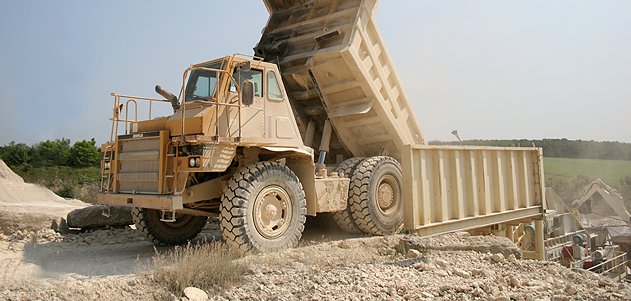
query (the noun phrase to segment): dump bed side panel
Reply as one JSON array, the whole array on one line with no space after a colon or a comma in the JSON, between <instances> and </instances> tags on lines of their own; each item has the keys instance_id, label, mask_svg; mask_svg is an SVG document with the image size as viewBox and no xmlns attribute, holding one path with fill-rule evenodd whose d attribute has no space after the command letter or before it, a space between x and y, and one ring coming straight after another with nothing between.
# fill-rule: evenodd
<instances>
[{"instance_id":1,"label":"dump bed side panel","mask_svg":"<svg viewBox=\"0 0 631 301\"><path fill-rule=\"evenodd\" d=\"M462 147L422 145L418 146L406 145L403 149L403 157L402 161L403 173L404 221L407 229L423 235L432 235L535 217L540 219L543 212L545 195L544 190L543 167L541 148Z\"/></svg>"},{"instance_id":2,"label":"dump bed side panel","mask_svg":"<svg viewBox=\"0 0 631 301\"><path fill-rule=\"evenodd\" d=\"M318 139L326 119L330 119L336 134L332 142L332 149L337 145L348 155L361 156L388 155L401 160L401 147L405 144L426 144L424 136L374 20L377 4L376 0L322 1L313 1L303 4L287 1L264 0L271 15L260 42L255 49L256 54L279 64L284 82L303 134L309 121L315 121L317 125L315 144L310 146L318 148Z\"/></svg>"}]
</instances>

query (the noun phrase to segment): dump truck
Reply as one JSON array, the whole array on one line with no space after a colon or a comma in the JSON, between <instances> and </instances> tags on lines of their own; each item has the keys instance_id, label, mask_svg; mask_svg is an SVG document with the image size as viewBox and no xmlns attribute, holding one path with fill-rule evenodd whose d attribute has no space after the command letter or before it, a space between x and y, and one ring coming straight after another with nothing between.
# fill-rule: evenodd
<instances>
[{"instance_id":1,"label":"dump truck","mask_svg":"<svg viewBox=\"0 0 631 301\"><path fill-rule=\"evenodd\" d=\"M541 150L536 148L486 148L442 146L429 146L374 20L377 0L327 1L263 0L270 15L253 55L236 54L191 66L184 71L184 81L178 97L156 85L156 91L166 99L137 97L115 94L111 141L102 146L102 190L99 196L99 203L133 207L132 214L137 227L155 244L182 244L195 237L210 217L219 217L223 236L228 244L245 252L266 252L295 247L303 231L306 217L330 212L339 226L349 232L383 235L398 232L404 226L425 236L461 229L488 227L509 223L528 223L542 216L543 182ZM174 112L171 116L151 119L151 107L155 102L170 102ZM149 102L149 119L137 120L138 103L142 100Z\"/></svg>"}]
</instances>

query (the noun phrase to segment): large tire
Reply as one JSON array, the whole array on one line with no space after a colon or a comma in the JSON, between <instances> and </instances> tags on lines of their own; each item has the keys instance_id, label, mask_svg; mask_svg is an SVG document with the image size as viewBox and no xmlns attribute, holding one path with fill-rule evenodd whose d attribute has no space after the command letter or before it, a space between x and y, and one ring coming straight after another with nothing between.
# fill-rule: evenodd
<instances>
[{"instance_id":1,"label":"large tire","mask_svg":"<svg viewBox=\"0 0 631 301\"><path fill-rule=\"evenodd\" d=\"M349 198L350 210L354 220L358 227L366 233L377 235L387 235L397 232L401 227L403 220L402 187L402 173L400 164L394 158L383 156L379 156L369 158L361 162L356 168L351 181L351 197Z\"/></svg>"},{"instance_id":2,"label":"large tire","mask_svg":"<svg viewBox=\"0 0 631 301\"><path fill-rule=\"evenodd\" d=\"M359 234L364 233L357 225L352 217L349 204L345 210L334 212L332 214L333 218L337 224L343 231L354 234ZM359 163L365 159L364 157L354 157L346 160L341 163L335 170L340 176L351 179L356 168ZM352 194L352 183L351 181L347 202L348 203Z\"/></svg>"},{"instance_id":3,"label":"large tire","mask_svg":"<svg viewBox=\"0 0 631 301\"><path fill-rule=\"evenodd\" d=\"M176 222L166 222L160 221L161 212L158 210L133 207L132 210L132 218L137 229L143 231L147 239L155 245L179 245L184 244L196 237L207 223L207 217L203 216L181 215L176 215Z\"/></svg>"},{"instance_id":4,"label":"large tire","mask_svg":"<svg viewBox=\"0 0 631 301\"><path fill-rule=\"evenodd\" d=\"M229 180L222 197L221 222L221 230L226 243L244 253L273 252L296 246L303 232L306 219L306 203L304 191L298 178L287 166L274 162L259 162L242 168Z\"/></svg>"}]
</instances>

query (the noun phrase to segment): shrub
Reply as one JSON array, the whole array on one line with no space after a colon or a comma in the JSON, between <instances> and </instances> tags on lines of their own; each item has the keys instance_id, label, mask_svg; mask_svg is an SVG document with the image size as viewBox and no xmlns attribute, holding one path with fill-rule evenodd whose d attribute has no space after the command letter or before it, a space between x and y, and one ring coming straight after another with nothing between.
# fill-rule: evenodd
<instances>
[{"instance_id":1,"label":"shrub","mask_svg":"<svg viewBox=\"0 0 631 301\"><path fill-rule=\"evenodd\" d=\"M94 166L100 161L100 153L96 147L96 142L93 137L90 141L83 140L74 144L70 150L69 159L71 166L83 167Z\"/></svg>"},{"instance_id":2,"label":"shrub","mask_svg":"<svg viewBox=\"0 0 631 301\"><path fill-rule=\"evenodd\" d=\"M56 194L62 197L67 198L75 199L77 196L77 189L75 184L70 182L69 182L62 184L62 187L57 190Z\"/></svg>"},{"instance_id":3,"label":"shrub","mask_svg":"<svg viewBox=\"0 0 631 301\"><path fill-rule=\"evenodd\" d=\"M155 269L153 273L153 279L156 283L165 287L169 290L178 295L182 295L184 289L189 286L196 287L205 291L214 291L228 287L241 281L246 270L246 265L233 261L239 257L224 244L218 243L202 244L197 245L189 244L186 246L179 246L165 254L156 253L153 259Z\"/></svg>"}]
</instances>

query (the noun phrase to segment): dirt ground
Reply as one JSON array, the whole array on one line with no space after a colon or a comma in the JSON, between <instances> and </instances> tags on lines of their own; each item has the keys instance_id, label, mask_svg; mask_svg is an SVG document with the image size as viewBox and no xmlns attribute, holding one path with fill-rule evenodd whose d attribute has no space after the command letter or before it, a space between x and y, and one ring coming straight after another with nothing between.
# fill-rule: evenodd
<instances>
[{"instance_id":1,"label":"dirt ground","mask_svg":"<svg viewBox=\"0 0 631 301\"><path fill-rule=\"evenodd\" d=\"M498 244L494 237L471 237L465 232L421 239L423 246L416 257L409 257L402 247L401 241L405 236L343 238L323 234L312 227L305 235L300 247L276 253L252 255L239 259L249 267L243 283L210 296L210 300L615 300L630 299L629 286L582 270L570 270L556 263L517 259L512 254L499 263L493 259L494 253L474 251L471 245ZM104 230L63 236L48 230L41 230L36 235L18 240L15 235L0 242L0 300L184 300L155 285L146 269L155 252L166 252L171 248L151 246L134 228ZM209 223L195 243L220 238L217 223Z\"/></svg>"},{"instance_id":2,"label":"dirt ground","mask_svg":"<svg viewBox=\"0 0 631 301\"><path fill-rule=\"evenodd\" d=\"M351 236L332 231L325 221L311 218L298 248L276 253L252 255L237 259L248 266L244 282L211 295L210 300L614 300L631 299L628 285L581 270L571 270L554 263L520 259L511 252L500 255L507 241L491 236L470 236L464 232L422 239L400 235L381 237ZM87 205L79 201L59 199L44 192L34 194L35 189L2 171L0 167L0 220L0 300L184 300L152 282L150 261L157 252L168 252L170 247L155 247L138 232L130 227L61 235L49 229L52 220L65 216L69 211ZM221 239L218 222L209 222L194 243ZM413 241L416 249L408 251L402 241ZM11 199L7 190L23 199Z\"/></svg>"}]
</instances>

